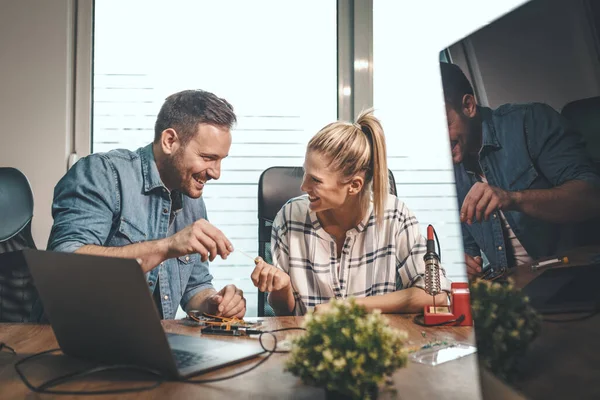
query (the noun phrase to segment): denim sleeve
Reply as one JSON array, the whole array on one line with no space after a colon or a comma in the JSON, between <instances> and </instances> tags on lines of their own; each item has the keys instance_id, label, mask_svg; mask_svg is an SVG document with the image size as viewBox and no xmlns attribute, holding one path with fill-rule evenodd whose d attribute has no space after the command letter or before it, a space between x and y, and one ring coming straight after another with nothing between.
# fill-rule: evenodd
<instances>
[{"instance_id":1,"label":"denim sleeve","mask_svg":"<svg viewBox=\"0 0 600 400\"><path fill-rule=\"evenodd\" d=\"M209 271L209 265L208 261L202 262L198 256L198 262L194 266L183 294L180 304L185 311L188 303L195 295L207 289L214 289L212 282L213 278Z\"/></svg>"},{"instance_id":2,"label":"denim sleeve","mask_svg":"<svg viewBox=\"0 0 600 400\"><path fill-rule=\"evenodd\" d=\"M585 144L581 136L571 128L566 120L556 111L548 105L537 103L532 105L529 117L526 123L531 129L527 131L528 148L539 169L554 186L559 186L571 180L582 180L600 187L600 178L585 148Z\"/></svg>"},{"instance_id":3,"label":"denim sleeve","mask_svg":"<svg viewBox=\"0 0 600 400\"><path fill-rule=\"evenodd\" d=\"M118 205L119 201L117 175L109 161L101 155L91 155L76 162L63 178L59 181L54 190L54 198L52 206L53 225L51 231L47 248L52 251L73 252L85 245L104 245L109 235L114 217L119 214Z\"/></svg>"},{"instance_id":4,"label":"denim sleeve","mask_svg":"<svg viewBox=\"0 0 600 400\"><path fill-rule=\"evenodd\" d=\"M214 289L212 282L213 278L209 271L209 261L202 262L199 254L198 256L198 262L194 266L192 270L183 294L180 304L183 309L186 310L187 305L192 298L197 294L207 289ZM195 219L208 219L205 207L201 207L200 215L195 215Z\"/></svg>"},{"instance_id":5,"label":"denim sleeve","mask_svg":"<svg viewBox=\"0 0 600 400\"><path fill-rule=\"evenodd\" d=\"M467 254L473 257L481 256L481 251L479 247L476 243L472 235L465 226L465 224L461 223L462 234L464 251Z\"/></svg>"}]
</instances>

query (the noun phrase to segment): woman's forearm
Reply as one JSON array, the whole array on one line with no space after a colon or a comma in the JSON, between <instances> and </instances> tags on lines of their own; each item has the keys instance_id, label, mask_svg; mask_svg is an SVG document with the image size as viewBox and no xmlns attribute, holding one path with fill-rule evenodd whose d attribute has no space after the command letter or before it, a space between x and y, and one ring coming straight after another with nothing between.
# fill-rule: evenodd
<instances>
[{"instance_id":1,"label":"woman's forearm","mask_svg":"<svg viewBox=\"0 0 600 400\"><path fill-rule=\"evenodd\" d=\"M372 296L356 299L357 303L366 307L368 311L372 311L377 308L383 313L415 313L422 312L424 307L428 305L433 305L433 297L420 288L416 287L409 288L382 295ZM435 301L436 305L448 305L448 294L442 293L436 296Z\"/></svg>"},{"instance_id":2,"label":"woman's forearm","mask_svg":"<svg viewBox=\"0 0 600 400\"><path fill-rule=\"evenodd\" d=\"M268 301L277 316L291 315L295 307L295 300L291 283L287 287L277 291L270 292L268 297Z\"/></svg>"}]
</instances>

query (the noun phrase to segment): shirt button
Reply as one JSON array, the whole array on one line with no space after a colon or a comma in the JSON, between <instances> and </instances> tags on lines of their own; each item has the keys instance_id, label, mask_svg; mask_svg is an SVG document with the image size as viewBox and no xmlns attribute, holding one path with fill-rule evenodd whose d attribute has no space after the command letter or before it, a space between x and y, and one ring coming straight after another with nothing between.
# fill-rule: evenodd
<instances>
[{"instance_id":1,"label":"shirt button","mask_svg":"<svg viewBox=\"0 0 600 400\"><path fill-rule=\"evenodd\" d=\"M502 250L502 246L498 246L498 250Z\"/></svg>"},{"instance_id":2,"label":"shirt button","mask_svg":"<svg viewBox=\"0 0 600 400\"><path fill-rule=\"evenodd\" d=\"M164 298L166 300L170 299L169 298L168 295L165 295Z\"/></svg>"},{"instance_id":3,"label":"shirt button","mask_svg":"<svg viewBox=\"0 0 600 400\"><path fill-rule=\"evenodd\" d=\"M168 213L168 209L167 208L163 208L163 213L166 213L164 214Z\"/></svg>"},{"instance_id":4,"label":"shirt button","mask_svg":"<svg viewBox=\"0 0 600 400\"><path fill-rule=\"evenodd\" d=\"M185 259L185 261L189 261L190 257L188 256L186 256Z\"/></svg>"},{"instance_id":5,"label":"shirt button","mask_svg":"<svg viewBox=\"0 0 600 400\"><path fill-rule=\"evenodd\" d=\"M498 217L497 216L494 212L493 217L494 219Z\"/></svg>"},{"instance_id":6,"label":"shirt button","mask_svg":"<svg viewBox=\"0 0 600 400\"><path fill-rule=\"evenodd\" d=\"M153 286L153 282L151 281L148 282L149 286Z\"/></svg>"}]
</instances>

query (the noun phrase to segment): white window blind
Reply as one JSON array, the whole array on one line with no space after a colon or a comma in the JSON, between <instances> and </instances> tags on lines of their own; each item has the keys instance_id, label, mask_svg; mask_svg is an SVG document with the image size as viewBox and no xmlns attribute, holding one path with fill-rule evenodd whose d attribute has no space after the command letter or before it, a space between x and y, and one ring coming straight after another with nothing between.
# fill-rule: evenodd
<instances>
[{"instance_id":1,"label":"white window blind","mask_svg":"<svg viewBox=\"0 0 600 400\"><path fill-rule=\"evenodd\" d=\"M421 230L425 235L427 224L433 224L439 238L442 251L442 262L451 281L466 281L466 276L454 176L450 156L448 134L441 93L442 89L439 69L440 49L432 46L429 40L409 39L422 19L416 18L414 14L400 13L400 3L377 0L373 6L373 96L375 112L382 121L386 133L389 167L395 176L398 195L415 214L421 225Z\"/></svg>"},{"instance_id":2,"label":"white window blind","mask_svg":"<svg viewBox=\"0 0 600 400\"><path fill-rule=\"evenodd\" d=\"M210 221L224 232L237 248L255 255L258 249L257 191L259 176L266 168L277 165L302 166L306 143L319 129L337 118L336 0L291 1L263 0L259 2L183 0L164 2L102 0L95 3L93 128L92 152L104 152L118 147L133 150L152 142L154 123L161 105L168 95L181 90L199 88L210 91L233 104L239 122L232 132L233 142L228 158L223 161L221 179L207 183L204 195ZM257 290L249 280L254 263L238 253L225 260L217 258L210 267L216 289L232 283L243 289L248 301L248 316L255 316L257 311Z\"/></svg>"}]
</instances>

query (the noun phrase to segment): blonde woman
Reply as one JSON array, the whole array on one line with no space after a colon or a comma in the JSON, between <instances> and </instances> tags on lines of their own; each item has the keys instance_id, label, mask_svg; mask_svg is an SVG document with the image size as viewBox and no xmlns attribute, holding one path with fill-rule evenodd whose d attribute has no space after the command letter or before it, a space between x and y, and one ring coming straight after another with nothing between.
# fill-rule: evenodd
<instances>
[{"instance_id":1,"label":"blonde woman","mask_svg":"<svg viewBox=\"0 0 600 400\"><path fill-rule=\"evenodd\" d=\"M422 235L416 218L401 200L389 193L385 138L381 123L368 111L361 114L355 124L335 122L326 126L310 140L305 156L303 181L300 189L307 194L288 201L278 213L273 223L271 246L274 266L259 259L251 277L254 284L259 290L269 292L268 300L277 315L303 315L315 306L317 311L326 308L329 301L334 298L354 297L369 310L378 309L385 313L419 312L433 300L423 289L425 271L423 257L426 251L426 240ZM442 268L440 274L442 290L449 292L450 284ZM436 299L436 304L447 302L447 295L441 292Z\"/></svg>"}]
</instances>

